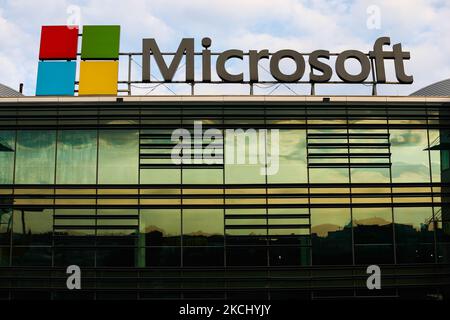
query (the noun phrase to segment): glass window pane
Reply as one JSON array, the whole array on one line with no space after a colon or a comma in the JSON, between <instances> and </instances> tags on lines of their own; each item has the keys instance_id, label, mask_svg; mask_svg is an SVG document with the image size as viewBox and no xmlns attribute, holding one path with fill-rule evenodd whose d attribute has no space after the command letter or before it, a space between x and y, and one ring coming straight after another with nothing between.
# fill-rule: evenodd
<instances>
[{"instance_id":1,"label":"glass window pane","mask_svg":"<svg viewBox=\"0 0 450 320\"><path fill-rule=\"evenodd\" d=\"M248 184L253 183L264 184L266 180L266 176L264 174L265 170L264 165L246 164L225 164L225 179L226 183L231 184Z\"/></svg>"},{"instance_id":2,"label":"glass window pane","mask_svg":"<svg viewBox=\"0 0 450 320\"><path fill-rule=\"evenodd\" d=\"M10 264L10 248L8 247L0 247L0 266L9 266Z\"/></svg>"},{"instance_id":3,"label":"glass window pane","mask_svg":"<svg viewBox=\"0 0 450 320\"><path fill-rule=\"evenodd\" d=\"M390 183L390 173L388 168L351 168L351 179L352 183Z\"/></svg>"},{"instance_id":4,"label":"glass window pane","mask_svg":"<svg viewBox=\"0 0 450 320\"><path fill-rule=\"evenodd\" d=\"M390 134L391 134L390 138L392 158L392 178L393 182L430 182L430 172L428 154L428 145L427 130L391 130Z\"/></svg>"},{"instance_id":5,"label":"glass window pane","mask_svg":"<svg viewBox=\"0 0 450 320\"><path fill-rule=\"evenodd\" d=\"M310 176L310 182L313 183L349 183L349 169L345 168L311 168L309 172Z\"/></svg>"},{"instance_id":6,"label":"glass window pane","mask_svg":"<svg viewBox=\"0 0 450 320\"><path fill-rule=\"evenodd\" d=\"M227 231L226 236L227 245L231 244L232 245L268 245L267 231L267 227L261 228L249 228L241 227L238 229L232 229L228 227Z\"/></svg>"},{"instance_id":7,"label":"glass window pane","mask_svg":"<svg viewBox=\"0 0 450 320\"><path fill-rule=\"evenodd\" d=\"M349 171L348 167L349 163L348 157L349 151L347 130L343 129L310 129L307 136L308 150L308 165L310 166L309 177L311 183L349 183Z\"/></svg>"},{"instance_id":8,"label":"glass window pane","mask_svg":"<svg viewBox=\"0 0 450 320\"><path fill-rule=\"evenodd\" d=\"M181 169L140 169L140 183L143 184L181 184Z\"/></svg>"},{"instance_id":9,"label":"glass window pane","mask_svg":"<svg viewBox=\"0 0 450 320\"><path fill-rule=\"evenodd\" d=\"M136 265L135 256L138 249L132 248L97 248L96 255L96 263L97 267L135 267Z\"/></svg>"},{"instance_id":10,"label":"glass window pane","mask_svg":"<svg viewBox=\"0 0 450 320\"><path fill-rule=\"evenodd\" d=\"M64 131L59 131L58 136L57 163L57 184L96 184L97 153L97 131L92 130L78 131L66 130Z\"/></svg>"},{"instance_id":11,"label":"glass window pane","mask_svg":"<svg viewBox=\"0 0 450 320\"><path fill-rule=\"evenodd\" d=\"M267 237L268 233L267 226L267 213L266 209L226 209L226 239L227 245L267 245L268 238Z\"/></svg>"},{"instance_id":12,"label":"glass window pane","mask_svg":"<svg viewBox=\"0 0 450 320\"><path fill-rule=\"evenodd\" d=\"M139 143L138 130L100 130L99 133L99 184L136 184L138 180Z\"/></svg>"},{"instance_id":13,"label":"glass window pane","mask_svg":"<svg viewBox=\"0 0 450 320\"><path fill-rule=\"evenodd\" d=\"M448 243L437 243L437 258L439 263L450 263L450 244Z\"/></svg>"},{"instance_id":14,"label":"glass window pane","mask_svg":"<svg viewBox=\"0 0 450 320\"><path fill-rule=\"evenodd\" d=\"M443 242L450 243L450 221L439 221L436 226L437 228L436 232L437 234L437 241L439 242Z\"/></svg>"},{"instance_id":15,"label":"glass window pane","mask_svg":"<svg viewBox=\"0 0 450 320\"><path fill-rule=\"evenodd\" d=\"M394 208L395 230L397 243L413 244L422 243L434 243L433 216L432 208L422 207L417 208Z\"/></svg>"},{"instance_id":16,"label":"glass window pane","mask_svg":"<svg viewBox=\"0 0 450 320\"><path fill-rule=\"evenodd\" d=\"M76 265L82 267L93 267L95 263L95 250L87 248L54 248L54 265L60 267L66 267L70 265Z\"/></svg>"},{"instance_id":17,"label":"glass window pane","mask_svg":"<svg viewBox=\"0 0 450 320\"><path fill-rule=\"evenodd\" d=\"M434 252L434 244L429 244L412 243L408 244L397 244L396 252L397 258L397 263L431 263L435 261Z\"/></svg>"},{"instance_id":18,"label":"glass window pane","mask_svg":"<svg viewBox=\"0 0 450 320\"><path fill-rule=\"evenodd\" d=\"M139 217L137 209L97 209L97 245L110 246L138 246L138 235Z\"/></svg>"},{"instance_id":19,"label":"glass window pane","mask_svg":"<svg viewBox=\"0 0 450 320\"><path fill-rule=\"evenodd\" d=\"M441 162L444 163L444 162L448 163L448 154L448 150L439 150L439 144L441 143L440 139L441 139L439 130L429 129L430 152L431 161L432 177L432 182L441 182ZM443 136L448 135L445 131L441 129ZM447 159L443 159L446 155ZM442 170L447 169L443 167ZM441 160L447 160L442 162ZM447 168L448 170L448 165Z\"/></svg>"},{"instance_id":20,"label":"glass window pane","mask_svg":"<svg viewBox=\"0 0 450 320\"><path fill-rule=\"evenodd\" d=\"M182 169L183 179L183 184L223 184L223 169Z\"/></svg>"},{"instance_id":21,"label":"glass window pane","mask_svg":"<svg viewBox=\"0 0 450 320\"><path fill-rule=\"evenodd\" d=\"M15 141L15 131L0 131L0 184L12 184L13 182L14 159Z\"/></svg>"},{"instance_id":22,"label":"glass window pane","mask_svg":"<svg viewBox=\"0 0 450 320\"><path fill-rule=\"evenodd\" d=\"M96 209L55 209L54 222L54 246L86 246L93 245L95 241Z\"/></svg>"},{"instance_id":23,"label":"glass window pane","mask_svg":"<svg viewBox=\"0 0 450 320\"><path fill-rule=\"evenodd\" d=\"M278 143L279 147L278 170L276 173L271 175L269 170L268 173L268 183L306 183L307 181L306 146L306 130L279 130L279 141L272 141L268 135L268 151L272 147L272 143ZM272 159L275 161L278 159Z\"/></svg>"},{"instance_id":24,"label":"glass window pane","mask_svg":"<svg viewBox=\"0 0 450 320\"><path fill-rule=\"evenodd\" d=\"M51 247L39 247L23 246L18 247L13 247L12 262L12 266L51 266L52 262L52 251Z\"/></svg>"},{"instance_id":25,"label":"glass window pane","mask_svg":"<svg viewBox=\"0 0 450 320\"><path fill-rule=\"evenodd\" d=\"M228 266L267 266L267 247L226 247L227 263Z\"/></svg>"},{"instance_id":26,"label":"glass window pane","mask_svg":"<svg viewBox=\"0 0 450 320\"><path fill-rule=\"evenodd\" d=\"M392 245L355 245L355 263L358 264L392 264L394 261L394 254Z\"/></svg>"},{"instance_id":27,"label":"glass window pane","mask_svg":"<svg viewBox=\"0 0 450 320\"><path fill-rule=\"evenodd\" d=\"M389 243L393 242L392 208L353 208L353 216L354 240L355 244L368 244Z\"/></svg>"},{"instance_id":28,"label":"glass window pane","mask_svg":"<svg viewBox=\"0 0 450 320\"><path fill-rule=\"evenodd\" d=\"M173 267L181 265L181 249L178 247L152 247L146 249L146 266L165 267Z\"/></svg>"},{"instance_id":29,"label":"glass window pane","mask_svg":"<svg viewBox=\"0 0 450 320\"><path fill-rule=\"evenodd\" d=\"M225 137L225 182L228 183L244 184L249 183L266 183L266 178L265 174L266 170L264 163L265 159L261 159L260 152L265 146L260 146L257 131L236 131L233 133L226 132Z\"/></svg>"},{"instance_id":30,"label":"glass window pane","mask_svg":"<svg viewBox=\"0 0 450 320\"><path fill-rule=\"evenodd\" d=\"M311 225L313 265L339 265L352 263L352 234L350 209L346 208L318 208L311 209Z\"/></svg>"},{"instance_id":31,"label":"glass window pane","mask_svg":"<svg viewBox=\"0 0 450 320\"><path fill-rule=\"evenodd\" d=\"M223 245L224 237L224 219L223 210L219 209L188 209L183 211L182 215L183 219L183 244L190 246L219 246Z\"/></svg>"},{"instance_id":32,"label":"glass window pane","mask_svg":"<svg viewBox=\"0 0 450 320\"><path fill-rule=\"evenodd\" d=\"M23 210L14 210L13 225L13 245L52 245L53 229L53 209L37 209L34 211L21 209Z\"/></svg>"},{"instance_id":33,"label":"glass window pane","mask_svg":"<svg viewBox=\"0 0 450 320\"><path fill-rule=\"evenodd\" d=\"M269 247L269 262L271 266L303 266L310 265L310 248L306 247L291 246L287 246L283 247L280 246L276 247Z\"/></svg>"},{"instance_id":34,"label":"glass window pane","mask_svg":"<svg viewBox=\"0 0 450 320\"><path fill-rule=\"evenodd\" d=\"M163 210L155 209L140 209L140 234L144 237L146 246L176 246L180 245L181 225L181 210L177 209L167 209Z\"/></svg>"},{"instance_id":35,"label":"glass window pane","mask_svg":"<svg viewBox=\"0 0 450 320\"><path fill-rule=\"evenodd\" d=\"M12 209L6 208L0 208L0 246L5 246L10 245L10 241L12 226ZM2 200L0 197L0 201Z\"/></svg>"},{"instance_id":36,"label":"glass window pane","mask_svg":"<svg viewBox=\"0 0 450 320\"><path fill-rule=\"evenodd\" d=\"M221 247L183 247L183 266L202 266L204 267L209 266L224 266L224 249Z\"/></svg>"},{"instance_id":37,"label":"glass window pane","mask_svg":"<svg viewBox=\"0 0 450 320\"><path fill-rule=\"evenodd\" d=\"M31 130L25 131L18 131L17 138L16 171L15 183L20 184L54 184L55 166L55 145L56 135L55 131Z\"/></svg>"},{"instance_id":38,"label":"glass window pane","mask_svg":"<svg viewBox=\"0 0 450 320\"><path fill-rule=\"evenodd\" d=\"M291 245L306 246L310 245L310 220L309 213L307 208L297 209L287 208L268 209L269 217L267 221L269 227L268 232L269 244L274 246ZM297 216L302 214L302 217Z\"/></svg>"}]
</instances>

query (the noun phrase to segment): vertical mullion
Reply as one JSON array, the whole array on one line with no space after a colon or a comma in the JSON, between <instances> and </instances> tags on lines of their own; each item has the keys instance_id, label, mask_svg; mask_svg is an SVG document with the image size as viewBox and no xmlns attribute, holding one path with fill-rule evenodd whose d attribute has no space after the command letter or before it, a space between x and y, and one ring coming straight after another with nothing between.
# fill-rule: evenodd
<instances>
[{"instance_id":1,"label":"vertical mullion","mask_svg":"<svg viewBox=\"0 0 450 320\"><path fill-rule=\"evenodd\" d=\"M346 131L347 153L348 176L349 188L348 193L349 197L350 205L351 231L352 253L352 260L354 266L356 264L355 255L355 242L354 238L353 207L353 192L352 181L351 162L351 158L350 135L350 129L348 104L346 102L345 106L346 124ZM353 294L356 298L356 290L354 280L353 281Z\"/></svg>"},{"instance_id":2,"label":"vertical mullion","mask_svg":"<svg viewBox=\"0 0 450 320\"><path fill-rule=\"evenodd\" d=\"M14 201L15 189L16 169L17 147L18 133L17 126L15 130L14 129L15 135L14 149L13 164L13 178L12 197L11 216L11 220L10 241L9 246L10 250L9 255L9 266L12 267L13 265L12 261L13 257L13 244L14 222ZM11 279L8 284L10 287L8 291L8 299L12 301L12 286ZM18 121L16 117L16 124L17 122Z\"/></svg>"},{"instance_id":3,"label":"vertical mullion","mask_svg":"<svg viewBox=\"0 0 450 320\"><path fill-rule=\"evenodd\" d=\"M51 248L51 266L55 268L55 238L54 240L55 234L55 197L56 193L57 171L58 149L59 131L59 127L58 125L55 131L55 140L54 138L55 144L54 167L53 191L53 195L52 222L52 227ZM55 299L54 298L54 293L52 289L51 291L51 300ZM53 271L51 274L51 282L54 282L52 281L53 275ZM58 115L59 111L57 111Z\"/></svg>"},{"instance_id":4,"label":"vertical mullion","mask_svg":"<svg viewBox=\"0 0 450 320\"><path fill-rule=\"evenodd\" d=\"M394 199L393 188L392 166L390 166L389 171L390 184L391 200L391 208L392 230L392 235L393 239L392 240L394 264L397 264L397 253L396 240L395 223L394 206L394 202L393 197ZM391 156L390 162L392 163L391 144L390 141L391 141L390 132L390 126L389 107L387 104L386 108L387 126L388 140L389 138L388 145L388 152Z\"/></svg>"},{"instance_id":5,"label":"vertical mullion","mask_svg":"<svg viewBox=\"0 0 450 320\"><path fill-rule=\"evenodd\" d=\"M426 107L427 131L428 156L429 172L430 189L432 208L432 217L433 229L434 251L434 263L438 263L437 241L437 231L435 227L437 224L436 222L434 201L433 180L433 176L432 165L431 156L430 143L429 126L428 107Z\"/></svg>"},{"instance_id":6,"label":"vertical mullion","mask_svg":"<svg viewBox=\"0 0 450 320\"><path fill-rule=\"evenodd\" d=\"M96 163L96 186L95 209L95 217L94 240L93 244L94 246L94 268L97 268L97 231L98 221L97 217L98 211L98 199L99 177L99 173L100 169L99 167L100 163L99 159L100 149L100 114L98 106L97 109L97 128L96 132L97 132L97 146L96 152L97 150ZM97 300L97 272L95 269L94 274L94 300Z\"/></svg>"}]
</instances>

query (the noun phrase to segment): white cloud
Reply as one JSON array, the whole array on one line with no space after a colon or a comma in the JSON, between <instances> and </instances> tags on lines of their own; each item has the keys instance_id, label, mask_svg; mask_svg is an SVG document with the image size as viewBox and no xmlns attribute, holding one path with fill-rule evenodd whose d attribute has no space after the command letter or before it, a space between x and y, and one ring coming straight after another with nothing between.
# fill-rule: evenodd
<instances>
[{"instance_id":1,"label":"white cloud","mask_svg":"<svg viewBox=\"0 0 450 320\"><path fill-rule=\"evenodd\" d=\"M6 19L4 15L4 10L0 8L0 43L2 43L0 51L0 65L1 75L0 82L1 82L17 90L21 82L30 81L29 73L34 73L36 69L34 65L30 63L29 52L35 43L34 39L18 25Z\"/></svg>"}]
</instances>

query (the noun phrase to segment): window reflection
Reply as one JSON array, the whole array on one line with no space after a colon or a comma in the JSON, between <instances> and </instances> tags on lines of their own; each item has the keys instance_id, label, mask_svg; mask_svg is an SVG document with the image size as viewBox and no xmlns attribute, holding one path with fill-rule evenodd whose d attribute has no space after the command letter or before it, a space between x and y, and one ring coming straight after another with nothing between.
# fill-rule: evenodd
<instances>
[{"instance_id":1,"label":"window reflection","mask_svg":"<svg viewBox=\"0 0 450 320\"><path fill-rule=\"evenodd\" d=\"M8 247L0 247L0 265L1 267L5 266L9 266L10 264L10 248Z\"/></svg>"},{"instance_id":2,"label":"window reflection","mask_svg":"<svg viewBox=\"0 0 450 320\"><path fill-rule=\"evenodd\" d=\"M223 184L223 169L183 169L183 184Z\"/></svg>"},{"instance_id":3,"label":"window reflection","mask_svg":"<svg viewBox=\"0 0 450 320\"><path fill-rule=\"evenodd\" d=\"M140 184L181 184L181 169L167 169L159 168L157 169L140 169Z\"/></svg>"},{"instance_id":4,"label":"window reflection","mask_svg":"<svg viewBox=\"0 0 450 320\"><path fill-rule=\"evenodd\" d=\"M430 155L432 174L432 182L441 182L441 170L441 159L444 154L449 155L448 154L448 150L439 150L440 140L440 134L439 130L435 130L429 129L429 139ZM448 157L447 155L447 161Z\"/></svg>"},{"instance_id":5,"label":"window reflection","mask_svg":"<svg viewBox=\"0 0 450 320\"><path fill-rule=\"evenodd\" d=\"M55 131L33 130L24 130L22 131L18 131L17 138L16 172L15 181L18 184L54 184L55 166L55 149L56 135Z\"/></svg>"},{"instance_id":6,"label":"window reflection","mask_svg":"<svg viewBox=\"0 0 450 320\"><path fill-rule=\"evenodd\" d=\"M14 159L15 139L15 131L0 131L0 184L13 184Z\"/></svg>"},{"instance_id":7,"label":"window reflection","mask_svg":"<svg viewBox=\"0 0 450 320\"><path fill-rule=\"evenodd\" d=\"M0 246L9 246L10 244L11 233L12 227L13 216L12 209L6 207L2 208L0 206ZM0 203L5 200L5 199L0 198Z\"/></svg>"},{"instance_id":8,"label":"window reflection","mask_svg":"<svg viewBox=\"0 0 450 320\"><path fill-rule=\"evenodd\" d=\"M154 166L156 160L148 155L161 154L161 159L169 163L167 148L149 148L145 154L142 144L168 145L169 128L162 132L141 130L140 138L137 130L59 130L17 130L17 144L15 131L0 131L0 184L13 183L14 150L9 150L7 145L16 149L16 182L20 184L142 184L174 184L164 189L149 186L100 189L93 186L89 189L76 187L34 189L30 187L0 190L0 265L49 265L62 266L73 263L84 266L127 267L274 266L343 265L377 263L444 263L449 261L450 237L447 181L450 177L450 158L448 150L424 150L437 139L446 139L447 131L432 129L428 140L426 129L392 129L388 138L387 130L342 129L308 129L308 139L304 129L280 129L280 168L277 174L270 176L261 175L261 165L227 165L223 168ZM379 160L379 153L389 154L389 141L393 167L364 167L359 164L387 164ZM51 206L54 202L59 205L78 205L83 208L57 209L39 208L30 210L29 206ZM420 202L438 206L433 214L430 207L378 207L391 205L393 199L394 205L405 206ZM348 143L364 144L385 143L381 149L361 146L349 148ZM430 162L432 181L445 183L432 186L436 194L431 203ZM247 142L247 160L251 150L252 142ZM307 158L307 142L313 145ZM12 210L12 192L17 210ZM246 184L239 187L221 185L228 184ZM65 196L54 201L53 194ZM394 183L401 183L390 187L391 174ZM225 204L226 209L215 209Z\"/></svg>"},{"instance_id":9,"label":"window reflection","mask_svg":"<svg viewBox=\"0 0 450 320\"><path fill-rule=\"evenodd\" d=\"M250 137L251 135L244 132L235 131L237 132L231 133L225 132L225 162L226 160L225 169L225 183L233 183L237 184L254 183L261 184L266 182L266 176L260 172L265 172L265 168L264 164L260 164L259 157L259 149L258 138L255 139ZM238 157L243 157L245 160L243 164L237 164ZM230 155L234 155L234 160L227 159ZM254 159L255 164L250 163L250 159ZM238 154L237 150L241 150L242 154ZM240 145L240 149L236 147Z\"/></svg>"},{"instance_id":10,"label":"window reflection","mask_svg":"<svg viewBox=\"0 0 450 320\"><path fill-rule=\"evenodd\" d=\"M181 265L181 247L151 247L146 249L146 254L145 252L146 262L146 266L155 267L176 267Z\"/></svg>"},{"instance_id":11,"label":"window reflection","mask_svg":"<svg viewBox=\"0 0 450 320\"><path fill-rule=\"evenodd\" d=\"M393 182L430 182L430 172L428 154L428 144L427 131L425 130L413 129L415 130L390 130L391 137L390 138L392 158L392 176Z\"/></svg>"},{"instance_id":12,"label":"window reflection","mask_svg":"<svg viewBox=\"0 0 450 320\"><path fill-rule=\"evenodd\" d=\"M96 263L97 267L135 267L136 261L136 249L132 248L97 248L96 253Z\"/></svg>"},{"instance_id":13,"label":"window reflection","mask_svg":"<svg viewBox=\"0 0 450 320\"><path fill-rule=\"evenodd\" d=\"M437 231L436 229L437 235L437 241L439 242L446 243L450 243L450 221L448 220L444 220L446 221L436 221L436 225Z\"/></svg>"},{"instance_id":14,"label":"window reflection","mask_svg":"<svg viewBox=\"0 0 450 320\"><path fill-rule=\"evenodd\" d=\"M54 248L54 265L58 267L66 267L69 265L77 265L81 267L91 267L95 266L95 250L91 248Z\"/></svg>"},{"instance_id":15,"label":"window reflection","mask_svg":"<svg viewBox=\"0 0 450 320\"><path fill-rule=\"evenodd\" d=\"M280 130L279 135L279 154L279 169L276 174L268 176L268 183L307 183L306 143L306 130ZM271 145L272 141L269 136L267 140L268 144L267 150L271 150Z\"/></svg>"},{"instance_id":16,"label":"window reflection","mask_svg":"<svg viewBox=\"0 0 450 320\"><path fill-rule=\"evenodd\" d=\"M268 266L267 247L239 247L229 246L226 248L227 264L229 266Z\"/></svg>"},{"instance_id":17,"label":"window reflection","mask_svg":"<svg viewBox=\"0 0 450 320\"><path fill-rule=\"evenodd\" d=\"M392 212L392 208L354 208L352 212L353 214L353 222L355 261L356 264L374 263L393 263L394 259L393 242L393 233Z\"/></svg>"},{"instance_id":18,"label":"window reflection","mask_svg":"<svg viewBox=\"0 0 450 320\"><path fill-rule=\"evenodd\" d=\"M311 168L309 172L310 178L310 183L349 183L349 170L346 168Z\"/></svg>"},{"instance_id":19,"label":"window reflection","mask_svg":"<svg viewBox=\"0 0 450 320\"><path fill-rule=\"evenodd\" d=\"M355 264L359 265L364 264L362 265L373 264L392 264L394 261L394 254L393 245L383 244L378 244L374 245L355 245L354 252L355 250Z\"/></svg>"},{"instance_id":20,"label":"window reflection","mask_svg":"<svg viewBox=\"0 0 450 320\"><path fill-rule=\"evenodd\" d=\"M13 224L13 245L52 245L53 229L53 209L37 209L33 210L19 209L14 211Z\"/></svg>"},{"instance_id":21,"label":"window reflection","mask_svg":"<svg viewBox=\"0 0 450 320\"><path fill-rule=\"evenodd\" d=\"M348 142L347 129L310 129L307 134L308 156L309 178L310 183L349 183L349 172L348 168L349 164L349 160L348 153L350 152Z\"/></svg>"},{"instance_id":22,"label":"window reflection","mask_svg":"<svg viewBox=\"0 0 450 320\"><path fill-rule=\"evenodd\" d=\"M364 244L387 243L393 243L392 212L392 208L353 208L353 218L354 238L355 244Z\"/></svg>"},{"instance_id":23,"label":"window reflection","mask_svg":"<svg viewBox=\"0 0 450 320\"><path fill-rule=\"evenodd\" d=\"M219 209L188 209L183 211L183 244L189 246L219 246L223 245L224 237L224 221L223 210Z\"/></svg>"},{"instance_id":24,"label":"window reflection","mask_svg":"<svg viewBox=\"0 0 450 320\"><path fill-rule=\"evenodd\" d=\"M422 207L417 208L394 208L394 214L396 230L396 242L423 242L428 243L432 242L434 238L433 225L433 212L432 208Z\"/></svg>"},{"instance_id":25,"label":"window reflection","mask_svg":"<svg viewBox=\"0 0 450 320\"><path fill-rule=\"evenodd\" d=\"M390 183L390 172L389 168L351 168L351 179L352 183L368 183L366 182L375 183Z\"/></svg>"},{"instance_id":26,"label":"window reflection","mask_svg":"<svg viewBox=\"0 0 450 320\"><path fill-rule=\"evenodd\" d=\"M181 210L175 209L172 210L168 209L140 209L140 232L145 238L145 246L176 246L180 245L181 227Z\"/></svg>"},{"instance_id":27,"label":"window reflection","mask_svg":"<svg viewBox=\"0 0 450 320\"><path fill-rule=\"evenodd\" d=\"M227 209L225 218L226 224L226 241L227 245L267 245L268 238L267 237L268 233L267 226L267 213L265 209Z\"/></svg>"},{"instance_id":28,"label":"window reflection","mask_svg":"<svg viewBox=\"0 0 450 320\"><path fill-rule=\"evenodd\" d=\"M310 265L310 248L306 247L292 246L277 246L269 248L269 264L272 266L305 266Z\"/></svg>"},{"instance_id":29,"label":"window reflection","mask_svg":"<svg viewBox=\"0 0 450 320\"><path fill-rule=\"evenodd\" d=\"M395 208L394 211L396 240L397 244L397 263L417 263L434 262L434 226L432 208Z\"/></svg>"},{"instance_id":30,"label":"window reflection","mask_svg":"<svg viewBox=\"0 0 450 320\"><path fill-rule=\"evenodd\" d=\"M99 130L99 177L98 179L100 184L136 184L138 181L138 166L139 142L137 130Z\"/></svg>"},{"instance_id":31,"label":"window reflection","mask_svg":"<svg viewBox=\"0 0 450 320\"><path fill-rule=\"evenodd\" d=\"M224 266L224 247L183 247L183 265L186 266L207 267L210 266Z\"/></svg>"},{"instance_id":32,"label":"window reflection","mask_svg":"<svg viewBox=\"0 0 450 320\"><path fill-rule=\"evenodd\" d=\"M137 246L138 234L139 218L137 209L98 209L96 219L97 217L97 245L110 246Z\"/></svg>"},{"instance_id":33,"label":"window reflection","mask_svg":"<svg viewBox=\"0 0 450 320\"><path fill-rule=\"evenodd\" d=\"M13 247L12 256L12 266L52 266L52 251L51 247L40 247L22 246L17 247Z\"/></svg>"},{"instance_id":34,"label":"window reflection","mask_svg":"<svg viewBox=\"0 0 450 320\"><path fill-rule=\"evenodd\" d=\"M59 131L58 136L57 163L57 176L56 178L57 184L96 184L97 152L97 131L91 130L76 131L74 130L65 130L63 131Z\"/></svg>"},{"instance_id":35,"label":"window reflection","mask_svg":"<svg viewBox=\"0 0 450 320\"><path fill-rule=\"evenodd\" d=\"M312 244L313 264L318 265L329 265L352 264L352 234L350 209L346 208L336 209L338 208L315 208L311 210L311 230Z\"/></svg>"},{"instance_id":36,"label":"window reflection","mask_svg":"<svg viewBox=\"0 0 450 320\"><path fill-rule=\"evenodd\" d=\"M95 241L96 209L56 209L54 217L54 246L90 246L94 245Z\"/></svg>"}]
</instances>

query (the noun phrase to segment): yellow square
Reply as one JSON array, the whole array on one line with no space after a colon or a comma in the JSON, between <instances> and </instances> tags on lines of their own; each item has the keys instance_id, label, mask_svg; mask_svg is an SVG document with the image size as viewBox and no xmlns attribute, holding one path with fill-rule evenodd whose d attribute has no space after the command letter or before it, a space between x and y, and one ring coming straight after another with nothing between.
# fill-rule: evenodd
<instances>
[{"instance_id":1,"label":"yellow square","mask_svg":"<svg viewBox=\"0 0 450 320\"><path fill-rule=\"evenodd\" d=\"M80 70L79 95L117 95L118 77L118 61L81 61Z\"/></svg>"}]
</instances>

